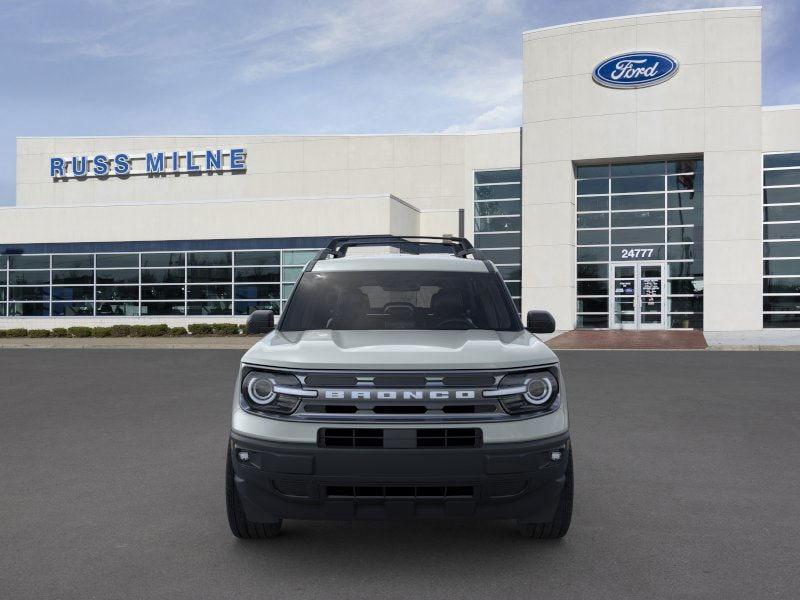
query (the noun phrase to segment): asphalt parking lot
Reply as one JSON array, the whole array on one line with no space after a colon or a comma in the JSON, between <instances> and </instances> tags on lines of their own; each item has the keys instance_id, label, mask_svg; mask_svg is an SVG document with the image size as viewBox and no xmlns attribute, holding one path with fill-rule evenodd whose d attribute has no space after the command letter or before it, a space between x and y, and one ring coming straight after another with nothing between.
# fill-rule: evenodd
<instances>
[{"instance_id":1,"label":"asphalt parking lot","mask_svg":"<svg viewBox=\"0 0 800 600\"><path fill-rule=\"evenodd\" d=\"M511 522L332 523L287 521L279 539L245 543L230 536L224 506L224 456L233 379L241 351L167 350L1 350L0 362L0 598L149 598L416 598L592 598L797 598L800 590L800 356L793 352L560 352L567 378L575 452L576 498L572 528L564 541L540 542L519 538Z\"/></svg>"}]
</instances>

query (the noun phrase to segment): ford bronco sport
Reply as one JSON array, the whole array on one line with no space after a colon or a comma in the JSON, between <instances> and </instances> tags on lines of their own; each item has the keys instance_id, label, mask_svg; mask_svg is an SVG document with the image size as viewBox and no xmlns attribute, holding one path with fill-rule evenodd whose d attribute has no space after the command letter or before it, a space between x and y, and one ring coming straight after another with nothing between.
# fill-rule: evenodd
<instances>
[{"instance_id":1,"label":"ford bronco sport","mask_svg":"<svg viewBox=\"0 0 800 600\"><path fill-rule=\"evenodd\" d=\"M570 525L573 496L572 458L564 383L556 355L533 334L553 332L554 318L545 311L529 311L525 328L497 268L464 238L364 236L335 239L305 267L276 327L272 311L258 311L249 318L248 331L268 334L243 355L235 387L226 477L227 512L232 533L239 538L270 538L278 535L283 519L471 518L516 520L523 536L546 539L564 537ZM346 256L349 248L381 245L395 252L366 255L363 248Z\"/></svg>"}]
</instances>

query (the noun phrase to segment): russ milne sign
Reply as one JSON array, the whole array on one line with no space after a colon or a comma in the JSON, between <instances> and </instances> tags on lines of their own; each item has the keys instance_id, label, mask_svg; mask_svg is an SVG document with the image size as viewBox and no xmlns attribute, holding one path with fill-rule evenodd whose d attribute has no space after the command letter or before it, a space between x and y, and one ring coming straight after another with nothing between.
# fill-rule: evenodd
<instances>
[{"instance_id":1,"label":"russ milne sign","mask_svg":"<svg viewBox=\"0 0 800 600\"><path fill-rule=\"evenodd\" d=\"M234 172L244 172L246 168L246 148L232 148L228 150L218 149L209 149L197 152L193 151L151 152L140 155L131 155L126 153L106 154L98 154L90 156L50 157L50 177L57 179L73 179L119 177L134 175L153 175Z\"/></svg>"},{"instance_id":2,"label":"russ milne sign","mask_svg":"<svg viewBox=\"0 0 800 600\"><path fill-rule=\"evenodd\" d=\"M652 52L633 52L610 57L595 68L592 76L595 82L606 87L622 89L627 88L640 88L655 85L663 82L675 75L678 69L678 62L673 58L665 54Z\"/></svg>"}]
</instances>

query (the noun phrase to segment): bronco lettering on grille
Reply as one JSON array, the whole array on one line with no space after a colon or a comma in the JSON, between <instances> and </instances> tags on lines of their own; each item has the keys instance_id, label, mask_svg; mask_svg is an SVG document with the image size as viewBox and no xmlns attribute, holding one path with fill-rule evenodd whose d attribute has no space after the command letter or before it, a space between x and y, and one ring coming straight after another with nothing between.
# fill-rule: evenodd
<instances>
[{"instance_id":1,"label":"bronco lettering on grille","mask_svg":"<svg viewBox=\"0 0 800 600\"><path fill-rule=\"evenodd\" d=\"M476 392L472 390L408 390L404 391L390 390L325 390L323 395L325 399L376 400L447 400L451 399L466 400L471 400L476 398Z\"/></svg>"}]
</instances>

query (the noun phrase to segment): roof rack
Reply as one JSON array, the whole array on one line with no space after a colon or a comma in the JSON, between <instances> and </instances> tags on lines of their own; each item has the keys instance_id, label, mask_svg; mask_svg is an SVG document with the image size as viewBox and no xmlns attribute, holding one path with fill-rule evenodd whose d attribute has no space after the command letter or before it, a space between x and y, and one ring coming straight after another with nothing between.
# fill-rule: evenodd
<instances>
[{"instance_id":1,"label":"roof rack","mask_svg":"<svg viewBox=\"0 0 800 600\"><path fill-rule=\"evenodd\" d=\"M470 255L479 260L485 260L482 254L464 237L456 237L375 235L366 235L332 238L326 247L319 252L307 265L305 271L311 271L319 260L344 257L348 249L353 247L374 246L386 246L396 248L402 253L413 254L420 254L424 247L433 247L452 250L453 255L460 258L465 258Z\"/></svg>"}]
</instances>

